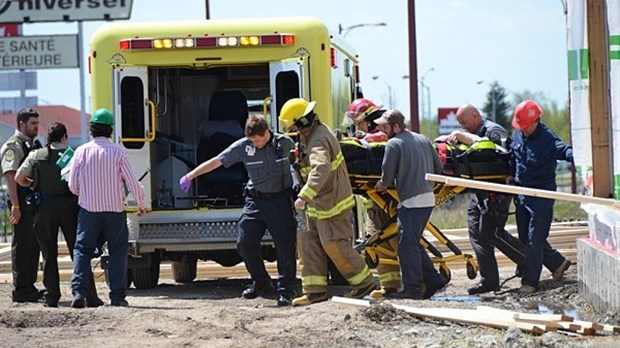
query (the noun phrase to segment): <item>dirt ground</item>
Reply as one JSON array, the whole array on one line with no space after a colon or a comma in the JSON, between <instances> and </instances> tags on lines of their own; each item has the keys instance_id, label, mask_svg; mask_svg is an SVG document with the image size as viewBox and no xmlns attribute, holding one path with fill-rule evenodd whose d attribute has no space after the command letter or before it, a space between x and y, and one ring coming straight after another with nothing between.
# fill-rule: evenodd
<instances>
[{"instance_id":1,"label":"dirt ground","mask_svg":"<svg viewBox=\"0 0 620 348\"><path fill-rule=\"evenodd\" d=\"M466 290L478 280L468 280L464 270L453 270L452 280L449 286L430 301L396 300L382 301L367 308L345 306L329 301L305 307L277 308L275 299L244 300L239 295L250 279L206 279L187 284L177 284L170 280L161 280L156 289L146 290L129 289L127 299L131 305L127 308L104 306L94 309L71 309L69 282L63 282L61 286L63 293L59 308L46 308L40 303L15 304L10 301L11 284L0 284L0 347L125 347L132 344L139 347L424 347L620 347L620 336L574 337L551 333L540 336L523 333L513 328L505 330L415 318L388 305L392 303L423 307L448 307L471 308L481 305L524 311L576 315L583 320L590 320L618 325L620 321L618 313L595 313L577 292L576 267L571 267L562 283L552 281L548 272L543 273L542 291L534 295L519 297L513 292L520 284L518 278L508 281L499 293L478 297L468 297ZM103 282L98 282L98 291L102 299L107 300L107 288ZM330 295L343 295L349 288L331 286ZM504 279L512 275L514 268L503 268L501 272Z\"/></svg>"}]
</instances>

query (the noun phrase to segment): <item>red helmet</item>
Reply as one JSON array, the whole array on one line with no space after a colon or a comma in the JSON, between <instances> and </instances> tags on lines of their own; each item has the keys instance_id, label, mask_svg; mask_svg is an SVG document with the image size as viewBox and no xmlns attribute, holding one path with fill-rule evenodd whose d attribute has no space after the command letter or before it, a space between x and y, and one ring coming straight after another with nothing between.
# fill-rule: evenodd
<instances>
[{"instance_id":1,"label":"red helmet","mask_svg":"<svg viewBox=\"0 0 620 348\"><path fill-rule=\"evenodd\" d=\"M372 101L368 99L364 98L360 98L355 100L350 104L348 109L345 115L349 118L355 123L359 122L365 118L374 111L381 109L382 105L377 105Z\"/></svg>"},{"instance_id":2,"label":"red helmet","mask_svg":"<svg viewBox=\"0 0 620 348\"><path fill-rule=\"evenodd\" d=\"M531 100L524 100L516 106L514 116L512 121L512 125L514 128L522 130L528 127L538 120L542 116L543 111L540 105L535 102Z\"/></svg>"}]
</instances>

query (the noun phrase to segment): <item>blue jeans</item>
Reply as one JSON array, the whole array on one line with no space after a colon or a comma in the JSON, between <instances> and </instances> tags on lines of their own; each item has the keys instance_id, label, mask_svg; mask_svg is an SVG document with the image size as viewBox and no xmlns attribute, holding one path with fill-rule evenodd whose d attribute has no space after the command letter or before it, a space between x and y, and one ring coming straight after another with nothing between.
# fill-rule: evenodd
<instances>
[{"instance_id":1,"label":"blue jeans","mask_svg":"<svg viewBox=\"0 0 620 348\"><path fill-rule=\"evenodd\" d=\"M92 275L91 261L94 256L98 236L103 235L104 239L108 244L109 255L108 276L110 290L109 295L110 300L114 302L125 300L127 285L127 263L128 237L127 218L125 212L89 212L80 207L78 219L76 242L74 250L74 269L71 284L74 297L79 298L86 298L90 284L88 280Z\"/></svg>"},{"instance_id":2,"label":"blue jeans","mask_svg":"<svg viewBox=\"0 0 620 348\"><path fill-rule=\"evenodd\" d=\"M517 229L520 241L525 245L526 251L526 262L522 280L522 284L531 286L538 287L543 263L551 270L555 270L564 262L565 258L563 255L549 245L547 241L553 216L553 212L554 200L550 199L525 196L517 196L515 200Z\"/></svg>"},{"instance_id":3,"label":"blue jeans","mask_svg":"<svg viewBox=\"0 0 620 348\"><path fill-rule=\"evenodd\" d=\"M422 287L423 283L432 284L438 283L440 275L435 270L432 262L425 249L419 242L423 232L432 212L433 207L419 208L408 208L400 207L398 211L399 243L399 261L401 269L403 286L405 291L417 294L422 295Z\"/></svg>"}]
</instances>

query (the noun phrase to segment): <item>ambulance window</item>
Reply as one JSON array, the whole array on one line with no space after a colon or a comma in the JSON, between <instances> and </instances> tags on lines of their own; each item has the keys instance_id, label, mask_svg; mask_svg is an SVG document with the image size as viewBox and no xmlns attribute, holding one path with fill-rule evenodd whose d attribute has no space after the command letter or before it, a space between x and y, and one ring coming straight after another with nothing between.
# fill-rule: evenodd
<instances>
[{"instance_id":1,"label":"ambulance window","mask_svg":"<svg viewBox=\"0 0 620 348\"><path fill-rule=\"evenodd\" d=\"M293 71L284 71L277 74L276 79L276 94L275 98L276 102L276 115L279 115L282 107L284 103L290 99L300 97L299 86L299 77L297 73Z\"/></svg>"},{"instance_id":2,"label":"ambulance window","mask_svg":"<svg viewBox=\"0 0 620 348\"><path fill-rule=\"evenodd\" d=\"M122 131L121 138L145 138L144 97L144 88L141 78L128 76L123 78L121 85L121 104L122 122L121 127ZM124 147L131 149L139 149L144 146L144 142L123 142Z\"/></svg>"}]
</instances>

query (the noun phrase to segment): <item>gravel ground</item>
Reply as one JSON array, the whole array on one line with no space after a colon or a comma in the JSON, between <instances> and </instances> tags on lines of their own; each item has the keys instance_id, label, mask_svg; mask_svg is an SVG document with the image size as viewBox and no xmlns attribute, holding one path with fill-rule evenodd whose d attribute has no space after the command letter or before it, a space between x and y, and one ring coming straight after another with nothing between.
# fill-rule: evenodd
<instances>
[{"instance_id":1,"label":"gravel ground","mask_svg":"<svg viewBox=\"0 0 620 348\"><path fill-rule=\"evenodd\" d=\"M515 328L499 329L418 318L392 307L390 303L421 307L473 308L482 305L528 312L563 313L577 316L582 319L619 325L620 317L617 313L598 313L577 293L576 267L571 267L562 283L544 279L541 291L533 295L521 297L513 293L519 286L518 278L508 281L499 293L476 297L467 296L466 289L474 285L476 280L468 280L464 270L453 270L453 278L449 286L430 301L396 300L380 302L369 307L344 306L330 301L306 307L278 308L274 299L243 300L239 296L249 279L206 279L187 284L176 284L171 280L161 280L156 289L146 290L129 289L128 296L129 308L105 306L94 309L71 309L69 283L63 282L61 286L63 293L59 308L46 308L40 303L15 304L10 301L11 284L0 284L0 347L125 347L131 344L144 347L368 347L620 347L620 336L572 337L553 332L541 336L524 333ZM342 295L350 288L331 286L330 295ZM102 299L107 299L105 283L98 283L98 290ZM514 268L502 268L501 273L504 279L512 274ZM550 274L543 272L543 278L550 279Z\"/></svg>"}]
</instances>

